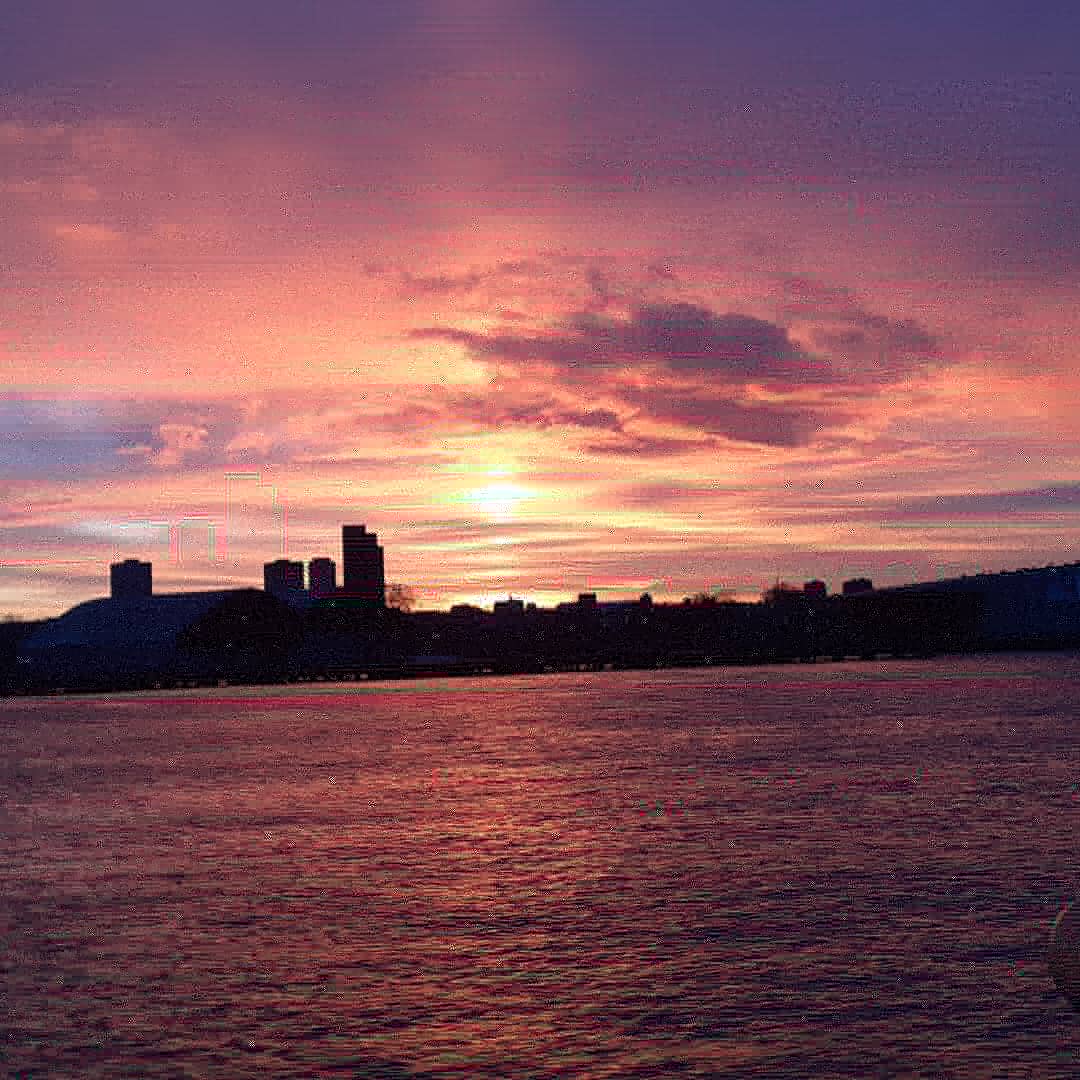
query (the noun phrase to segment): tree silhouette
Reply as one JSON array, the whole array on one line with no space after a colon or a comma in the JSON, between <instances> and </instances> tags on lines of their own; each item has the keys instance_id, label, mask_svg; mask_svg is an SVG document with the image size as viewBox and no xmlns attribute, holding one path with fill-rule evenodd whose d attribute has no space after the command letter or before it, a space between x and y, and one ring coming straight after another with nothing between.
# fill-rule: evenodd
<instances>
[{"instance_id":1,"label":"tree silhouette","mask_svg":"<svg viewBox=\"0 0 1080 1080\"><path fill-rule=\"evenodd\" d=\"M412 611L416 603L416 596L411 587L398 583L394 583L386 585L386 606L407 613Z\"/></svg>"}]
</instances>

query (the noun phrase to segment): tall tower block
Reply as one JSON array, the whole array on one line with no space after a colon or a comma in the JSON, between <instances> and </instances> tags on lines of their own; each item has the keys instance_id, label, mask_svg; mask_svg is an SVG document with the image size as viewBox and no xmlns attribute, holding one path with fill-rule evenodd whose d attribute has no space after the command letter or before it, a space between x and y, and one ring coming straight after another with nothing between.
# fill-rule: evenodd
<instances>
[{"instance_id":1,"label":"tall tower block","mask_svg":"<svg viewBox=\"0 0 1080 1080\"><path fill-rule=\"evenodd\" d=\"M324 557L310 559L308 566L308 577L310 593L313 599L318 599L332 597L336 589L336 564L332 559Z\"/></svg>"},{"instance_id":2,"label":"tall tower block","mask_svg":"<svg viewBox=\"0 0 1080 1080\"><path fill-rule=\"evenodd\" d=\"M343 556L343 594L350 598L371 603L381 607L385 605L384 553L382 547L378 545L376 534L367 532L365 525L344 525L342 530Z\"/></svg>"}]
</instances>

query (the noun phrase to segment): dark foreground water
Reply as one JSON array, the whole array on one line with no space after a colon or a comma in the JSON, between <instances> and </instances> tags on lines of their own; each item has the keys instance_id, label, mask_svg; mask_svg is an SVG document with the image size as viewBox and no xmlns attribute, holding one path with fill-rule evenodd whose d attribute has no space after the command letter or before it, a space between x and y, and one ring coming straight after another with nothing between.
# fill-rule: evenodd
<instances>
[{"instance_id":1,"label":"dark foreground water","mask_svg":"<svg viewBox=\"0 0 1080 1080\"><path fill-rule=\"evenodd\" d=\"M1080 794L1080 658L1054 655L786 668L598 674L376 685L273 688L0 702L0 929L2 1069L14 1076L721 1077L1062 1077L1080 1074L1080 1024L1047 977L1043 958L1051 920L1074 891Z\"/></svg>"}]
</instances>

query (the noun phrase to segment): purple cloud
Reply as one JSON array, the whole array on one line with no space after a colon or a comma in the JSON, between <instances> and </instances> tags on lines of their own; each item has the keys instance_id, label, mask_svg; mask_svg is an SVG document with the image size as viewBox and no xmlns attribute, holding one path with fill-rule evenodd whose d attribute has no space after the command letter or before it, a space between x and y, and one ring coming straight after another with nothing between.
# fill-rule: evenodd
<instances>
[{"instance_id":1,"label":"purple cloud","mask_svg":"<svg viewBox=\"0 0 1080 1080\"><path fill-rule=\"evenodd\" d=\"M548 332L483 334L454 328L428 327L412 331L413 338L442 340L462 345L475 359L525 368L546 365L571 382L576 374L653 365L672 375L705 376L729 386L762 382L783 390L802 386L847 387L864 384L879 385L905 377L940 352L934 337L913 320L895 320L852 306L811 328L810 339L817 348L812 352L792 339L788 329L774 322L739 313L718 313L688 302L655 302L641 305L625 319L581 311Z\"/></svg>"},{"instance_id":2,"label":"purple cloud","mask_svg":"<svg viewBox=\"0 0 1080 1080\"><path fill-rule=\"evenodd\" d=\"M494 385L511 400L540 386L573 394L581 405L579 416L545 404L553 422L602 427L623 434L623 441L597 443L596 452L666 452L679 450L666 442L668 433L640 430L642 424L674 425L700 436L782 447L808 445L822 432L852 421L859 400L921 370L940 354L934 337L914 320L895 320L865 310L845 295L808 334L813 350L794 340L786 326L742 313L717 313L699 304L680 301L645 302L623 317L580 311L548 330L482 333L451 327L425 327L412 332L413 338L448 341L463 347L474 359L492 365L498 373ZM485 404L487 418L499 415L504 423L526 422L537 406L530 400L520 409L492 396ZM615 401L627 408L615 411Z\"/></svg>"}]
</instances>

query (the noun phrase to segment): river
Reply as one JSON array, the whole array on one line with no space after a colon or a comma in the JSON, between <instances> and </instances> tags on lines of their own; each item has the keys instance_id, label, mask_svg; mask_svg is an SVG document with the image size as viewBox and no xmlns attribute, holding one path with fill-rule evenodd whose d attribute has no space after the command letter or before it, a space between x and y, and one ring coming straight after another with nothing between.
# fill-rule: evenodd
<instances>
[{"instance_id":1,"label":"river","mask_svg":"<svg viewBox=\"0 0 1080 1080\"><path fill-rule=\"evenodd\" d=\"M6 997L0 1055L11 1075L101 1077L663 1077L1072 1076L1080 1072L1080 1023L1046 976L1045 949L1052 918L1077 890L1075 826L1080 812L1080 656L1019 654L934 660L186 691L0 701L0 953Z\"/></svg>"}]
</instances>

